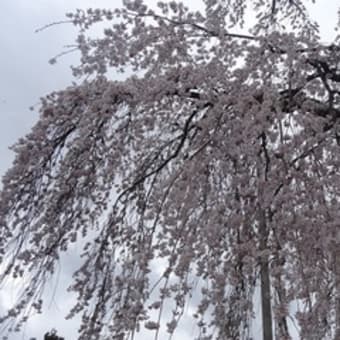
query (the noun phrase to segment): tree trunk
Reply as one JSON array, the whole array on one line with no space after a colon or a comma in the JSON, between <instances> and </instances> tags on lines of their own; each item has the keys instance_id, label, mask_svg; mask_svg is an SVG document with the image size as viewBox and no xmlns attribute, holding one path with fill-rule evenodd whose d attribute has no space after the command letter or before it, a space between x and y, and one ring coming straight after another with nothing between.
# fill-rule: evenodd
<instances>
[{"instance_id":1,"label":"tree trunk","mask_svg":"<svg viewBox=\"0 0 340 340\"><path fill-rule=\"evenodd\" d=\"M340 338L340 231L338 231L336 237L336 243L334 260L335 268L335 290L336 298L335 305L336 321L335 325L336 329L335 332L335 340L339 340Z\"/></svg>"},{"instance_id":2,"label":"tree trunk","mask_svg":"<svg viewBox=\"0 0 340 340\"><path fill-rule=\"evenodd\" d=\"M271 305L271 294L270 281L269 264L269 260L268 255L262 254L260 260L260 269L261 291L261 302L262 318L262 322L263 340L273 340L272 314ZM267 228L265 212L262 208L260 214L259 237L260 235L260 249L262 253L266 248L267 246L268 231Z\"/></svg>"}]
</instances>

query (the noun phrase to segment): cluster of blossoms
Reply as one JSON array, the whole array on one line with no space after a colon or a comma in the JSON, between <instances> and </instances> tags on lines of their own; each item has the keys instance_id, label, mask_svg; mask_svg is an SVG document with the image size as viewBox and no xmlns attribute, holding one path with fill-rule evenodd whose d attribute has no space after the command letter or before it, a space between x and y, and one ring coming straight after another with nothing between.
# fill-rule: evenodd
<instances>
[{"instance_id":1,"label":"cluster of blossoms","mask_svg":"<svg viewBox=\"0 0 340 340\"><path fill-rule=\"evenodd\" d=\"M170 335L175 332L190 300L194 296L199 340L218 339L249 339L256 285L261 289L262 328L264 339L290 339L289 318L295 318L302 339L338 339L340 335L340 174L339 129L340 107L340 48L335 44L326 46L320 42L317 25L311 21L302 0L263 1L231 0L227 1L205 0L203 12L192 11L179 1L159 2L157 8L151 9L141 0L125 1L123 9L78 11L67 16L79 29L77 45L81 53L81 64L73 69L76 76L86 76L86 80L51 94L42 100L40 120L28 135L15 145L16 160L4 178L0 201L0 245L1 281L10 276L21 277L25 283L20 300L1 320L5 324L15 318L20 327L34 309L41 311L43 286L54 273L61 253L67 251L72 243L86 241L81 255L82 265L75 273L71 290L78 294L78 301L67 317L82 313L79 339L93 340L106 333L110 339L131 339L143 326L159 336L162 326L162 310L172 311L165 325ZM107 22L103 37L94 39L86 33L98 22ZM245 26L248 10L258 14L249 34L237 33ZM112 72L133 70L135 74L122 81L113 81ZM162 262L161 274L153 269ZM293 303L301 307L292 315Z\"/></svg>"}]
</instances>

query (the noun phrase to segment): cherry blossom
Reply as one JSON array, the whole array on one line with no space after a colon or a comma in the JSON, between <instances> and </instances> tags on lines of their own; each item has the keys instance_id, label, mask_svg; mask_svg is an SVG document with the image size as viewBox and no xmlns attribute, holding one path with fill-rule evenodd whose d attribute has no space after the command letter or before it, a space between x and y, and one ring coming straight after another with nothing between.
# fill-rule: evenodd
<instances>
[{"instance_id":1,"label":"cherry blossom","mask_svg":"<svg viewBox=\"0 0 340 340\"><path fill-rule=\"evenodd\" d=\"M139 330L145 328L157 339L162 328L175 335L188 306L196 311L190 315L197 323L197 339L250 339L256 288L260 287L263 340L291 339L289 322L295 320L301 339L340 339L340 172L340 137L339 133L340 101L340 48L337 41L326 45L320 40L317 22L312 22L303 0L252 0L204 0L205 11L193 11L180 1L165 1L150 9L142 0L124 0L122 8L109 10L96 9L80 10L66 16L80 30L76 43L81 55L81 62L72 69L79 81L63 90L53 92L41 100L40 119L29 134L15 144L16 160L4 177L0 201L0 265L2 282L10 277L22 278L23 288L17 304L0 320L4 326L15 324L14 330L19 329L33 311L42 312L44 287L55 271L61 255L76 243L82 244L81 266L74 274L74 281L69 290L77 294L79 300L66 317L83 315L78 339L89 340L105 336L111 339L137 339ZM105 24L102 37L92 38L91 28L98 23ZM125 81L114 80L117 72L125 74ZM249 12L254 17L251 23L246 22Z\"/></svg>"}]
</instances>

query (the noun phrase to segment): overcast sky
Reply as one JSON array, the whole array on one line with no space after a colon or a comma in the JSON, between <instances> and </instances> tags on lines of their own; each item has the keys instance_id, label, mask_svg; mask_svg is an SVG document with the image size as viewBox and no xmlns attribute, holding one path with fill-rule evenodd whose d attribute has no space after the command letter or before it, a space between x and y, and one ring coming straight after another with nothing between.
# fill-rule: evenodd
<instances>
[{"instance_id":1,"label":"overcast sky","mask_svg":"<svg viewBox=\"0 0 340 340\"><path fill-rule=\"evenodd\" d=\"M47 61L63 50L63 46L73 43L76 33L73 27L68 24L57 25L35 34L36 29L53 22L64 20L64 13L72 11L76 8L119 6L120 0L0 0L0 44L1 48L0 59L0 176L4 173L13 160L12 152L7 149L21 136L27 133L38 117L37 112L39 98L54 90L61 89L70 84L72 80L69 64L76 64L79 56L76 52L60 59L56 65L52 66ZM34 318L26 328L26 332L17 336L11 336L9 340L29 339L36 336L39 340L43 338L43 333L54 327L60 330L60 335L64 336L66 340L76 340L76 327L74 323L64 321L62 317L65 311L72 304L70 298L60 294L56 294L57 298L51 298L49 308L43 316ZM338 0L319 0L319 5L314 7L311 13L313 17L318 18L322 28L321 32L325 41L331 41L334 34L332 30L335 25ZM65 261L65 265L61 269L59 276L59 289L67 282L74 267L73 261ZM10 292L0 295L0 307L8 306L12 299ZM184 333L175 339L185 340ZM54 284L50 288L50 295L53 296ZM196 6L198 1L191 0ZM30 111L32 105L36 110Z\"/></svg>"}]
</instances>

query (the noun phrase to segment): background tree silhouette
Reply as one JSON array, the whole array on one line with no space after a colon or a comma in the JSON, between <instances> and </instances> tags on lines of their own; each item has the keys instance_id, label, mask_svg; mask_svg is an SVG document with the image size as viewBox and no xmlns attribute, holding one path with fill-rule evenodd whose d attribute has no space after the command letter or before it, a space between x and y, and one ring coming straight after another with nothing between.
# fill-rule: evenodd
<instances>
[{"instance_id":1,"label":"background tree silhouette","mask_svg":"<svg viewBox=\"0 0 340 340\"><path fill-rule=\"evenodd\" d=\"M64 340L64 338L60 337L57 335L57 331L54 329L50 330L52 331L46 333L44 336L44 340Z\"/></svg>"},{"instance_id":2,"label":"background tree silhouette","mask_svg":"<svg viewBox=\"0 0 340 340\"><path fill-rule=\"evenodd\" d=\"M17 159L4 178L0 205L2 280L10 276L23 278L24 285L19 303L0 320L5 324L15 319L19 329L33 310L41 311L43 287L53 273L61 253L68 250L73 242L85 242L81 266L74 275L74 284L69 288L78 294L78 301L67 317L83 313L79 339L97 339L103 334L115 339L133 338L142 326L154 333L156 340L163 326L172 336L193 296L192 306L197 324L197 339L249 339L256 287L260 285L263 340L290 339L290 318L298 324L301 339L340 339L339 176L339 116L340 49L336 43L325 45L320 41L318 27L310 18L302 0L252 1L241 0L227 1L205 0L203 12L192 11L179 1L159 2L157 8L151 9L140 0L126 1L121 9L107 10L94 9L68 14L69 20L80 29L76 44L82 54L80 66L74 68L74 74L81 81L63 90L52 93L42 100L39 121L30 134L16 144ZM108 23L102 38L93 38L87 33L95 23ZM113 71L135 72L123 81L112 81ZM253 13L255 19L245 23L248 13ZM162 273L158 274L156 267L161 265Z\"/></svg>"}]
</instances>

